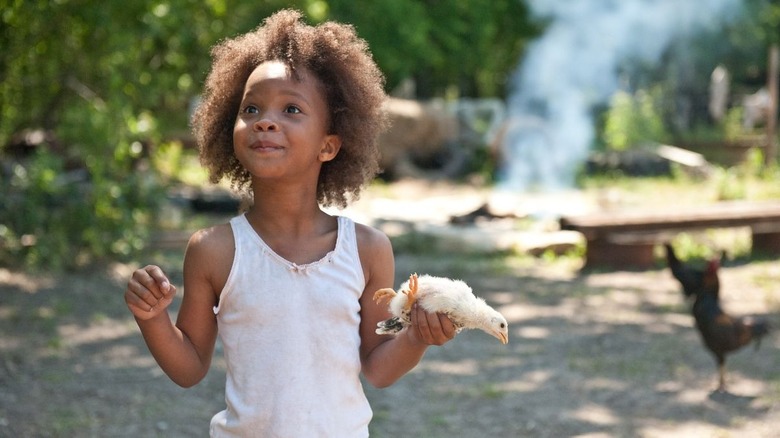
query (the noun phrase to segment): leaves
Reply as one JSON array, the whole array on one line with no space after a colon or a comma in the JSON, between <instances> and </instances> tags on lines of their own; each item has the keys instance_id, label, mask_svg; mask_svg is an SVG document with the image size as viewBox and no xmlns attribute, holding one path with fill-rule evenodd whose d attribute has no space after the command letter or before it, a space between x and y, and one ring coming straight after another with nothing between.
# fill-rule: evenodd
<instances>
[{"instance_id":1,"label":"leaves","mask_svg":"<svg viewBox=\"0 0 780 438\"><path fill-rule=\"evenodd\" d=\"M378 0L364 2L358 7L350 0L315 0L246 2L237 0L145 0L97 3L85 0L7 0L0 13L0 141L3 149L22 131L41 130L48 140L36 146L36 153L14 162L10 168L21 170L11 175L0 174L2 184L11 183L13 192L0 202L0 263L17 260L27 264L69 267L100 257L122 257L142 247L147 232L153 226L154 210L164 193L160 184L167 182L170 175L157 175L147 159L162 145L186 136L192 103L197 98L211 62L210 49L218 41L251 30L273 12L286 6L308 12L310 23L330 19L354 24L359 34L367 40L391 87L408 78L416 78L421 95L428 98L457 88L465 96L495 95L502 92L504 78L516 66L524 40L533 33L522 2L512 0L484 3L477 0L458 1ZM77 182L60 183L76 170L80 176Z\"/></svg>"},{"instance_id":2,"label":"leaves","mask_svg":"<svg viewBox=\"0 0 780 438\"><path fill-rule=\"evenodd\" d=\"M361 36L368 41L378 64L387 76L388 88L392 89L407 78L415 78L419 97L442 96L454 89L459 96L492 97L504 95L507 78L517 66L526 43L540 31L530 20L528 11L523 2L517 0L486 2L478 0L414 0L372 1L367 8L355 8L352 0L330 0L330 19L353 23Z\"/></svg>"}]
</instances>

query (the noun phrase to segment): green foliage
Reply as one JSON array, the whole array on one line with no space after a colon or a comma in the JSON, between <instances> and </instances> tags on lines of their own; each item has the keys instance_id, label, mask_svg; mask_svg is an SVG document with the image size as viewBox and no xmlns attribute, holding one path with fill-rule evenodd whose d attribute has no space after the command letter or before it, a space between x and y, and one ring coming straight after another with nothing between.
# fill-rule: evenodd
<instances>
[{"instance_id":1,"label":"green foliage","mask_svg":"<svg viewBox=\"0 0 780 438\"><path fill-rule=\"evenodd\" d=\"M196 152L190 149L186 149L181 142L177 141L164 142L156 148L155 152L151 157L151 161L153 168L163 181L164 184L172 184L181 183L191 186L205 186L208 182L208 176L206 170L200 166Z\"/></svg>"},{"instance_id":2,"label":"green foliage","mask_svg":"<svg viewBox=\"0 0 780 438\"><path fill-rule=\"evenodd\" d=\"M714 200L723 201L746 199L754 199L759 200L780 198L780 186L776 183L780 178L780 167L775 163L766 166L762 148L754 147L747 152L741 162L736 165L728 167L715 167L710 179L714 189Z\"/></svg>"},{"instance_id":3,"label":"green foliage","mask_svg":"<svg viewBox=\"0 0 780 438\"><path fill-rule=\"evenodd\" d=\"M723 199L738 199L749 197L756 199L780 199L780 187L777 183L780 178L780 166L776 163L766 164L762 148L754 147L747 152L744 159L738 165L715 174L720 177L724 173L729 174L732 181L718 180L724 191L731 193L738 191L740 196L734 197L723 197Z\"/></svg>"},{"instance_id":4,"label":"green foliage","mask_svg":"<svg viewBox=\"0 0 780 438\"><path fill-rule=\"evenodd\" d=\"M157 187L154 181L147 181L143 173L127 172L120 178L101 181L84 180L82 172L66 172L63 159L42 149L25 166L15 163L6 196L0 202L0 264L39 268L45 267L52 271L77 268L108 257L122 259L130 256L145 244L152 222L152 213L157 204Z\"/></svg>"},{"instance_id":5,"label":"green foliage","mask_svg":"<svg viewBox=\"0 0 780 438\"><path fill-rule=\"evenodd\" d=\"M728 110L722 123L724 139L728 141L735 141L745 134L742 124L744 113L744 107L735 106Z\"/></svg>"},{"instance_id":6,"label":"green foliage","mask_svg":"<svg viewBox=\"0 0 780 438\"><path fill-rule=\"evenodd\" d=\"M539 27L530 21L529 14L524 2L512 0L486 2L479 0L452 0L430 1L408 0L376 0L363 2L364 7L357 8L353 0L332 0L328 2L331 19L353 23L359 34L367 40L378 64L387 76L388 88L392 89L407 78L414 78L421 97L442 96L454 88L459 95L477 97L501 96L505 91L507 78L516 67L526 43L539 32Z\"/></svg>"},{"instance_id":7,"label":"green foliage","mask_svg":"<svg viewBox=\"0 0 780 438\"><path fill-rule=\"evenodd\" d=\"M506 75L515 67L526 39L535 32L522 3L512 0L485 3L476 0L428 2L405 0L375 0L356 7L354 2L342 0L316 0L245 2L237 0L140 0L129 2L90 2L83 0L9 0L0 11L0 139L2 149L22 130L43 130L55 140L37 146L37 155L9 163L0 180L4 187L0 216L0 263L69 268L104 257L123 257L141 248L149 228L154 227L154 211L165 191L157 188L158 183L203 183L203 173L189 171L192 158L174 139L187 136L189 112L210 65L210 50L215 42L251 30L273 12L284 7L300 8L315 23L329 18L354 24L360 35L366 38L391 87L408 77L416 78L422 93L441 94L454 88L477 97L501 93ZM80 169L81 182L67 182L72 169Z\"/></svg>"},{"instance_id":8,"label":"green foliage","mask_svg":"<svg viewBox=\"0 0 780 438\"><path fill-rule=\"evenodd\" d=\"M731 168L725 169L721 168L717 168L715 172L715 180L717 185L716 192L716 200L721 201L725 201L745 199L747 193L745 181L739 174L736 168Z\"/></svg>"},{"instance_id":9,"label":"green foliage","mask_svg":"<svg viewBox=\"0 0 780 438\"><path fill-rule=\"evenodd\" d=\"M751 176L762 177L767 169L764 166L764 154L760 148L751 148L747 153L745 158L739 167L741 168L744 174Z\"/></svg>"},{"instance_id":10,"label":"green foliage","mask_svg":"<svg viewBox=\"0 0 780 438\"><path fill-rule=\"evenodd\" d=\"M59 1L14 1L1 12L0 41L0 145L6 145L12 136L25 129L43 129L57 139L51 144L37 145L35 156L12 162L12 174L4 176L3 184L8 186L0 209L0 263L52 269L75 268L95 260L127 257L143 247L154 224L155 210L165 192L158 187L158 177L148 172L145 155L167 136L186 130L190 103L197 94L209 64L209 48L220 38L258 25L258 11L269 12L283 2L266 2L257 7L219 0L204 3L192 0L113 2L92 3L81 0ZM229 9L237 16L226 16Z\"/></svg>"},{"instance_id":11,"label":"green foliage","mask_svg":"<svg viewBox=\"0 0 780 438\"><path fill-rule=\"evenodd\" d=\"M609 109L606 114L606 118L603 135L605 143L609 149L621 151L629 149L644 142L663 142L668 138L658 107L656 93L640 90L634 96L621 90L613 96Z\"/></svg>"},{"instance_id":12,"label":"green foliage","mask_svg":"<svg viewBox=\"0 0 780 438\"><path fill-rule=\"evenodd\" d=\"M751 243L749 234L733 229L714 229L703 232L684 232L676 234L671 242L677 255L681 260L698 263L715 258L724 256L723 251L727 251L725 256L732 259L751 256ZM658 247L659 258L663 259L662 248Z\"/></svg>"},{"instance_id":13,"label":"green foliage","mask_svg":"<svg viewBox=\"0 0 780 438\"><path fill-rule=\"evenodd\" d=\"M754 31L758 34L759 38L767 44L780 44L780 16L780 3L776 0L751 0L746 3L747 8L753 16L757 17L757 24Z\"/></svg>"}]
</instances>

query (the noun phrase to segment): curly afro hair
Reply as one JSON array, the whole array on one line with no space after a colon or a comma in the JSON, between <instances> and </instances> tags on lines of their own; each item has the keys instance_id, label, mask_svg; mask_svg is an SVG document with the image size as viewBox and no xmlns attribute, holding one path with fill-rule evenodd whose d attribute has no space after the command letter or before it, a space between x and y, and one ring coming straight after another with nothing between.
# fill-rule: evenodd
<instances>
[{"instance_id":1,"label":"curly afro hair","mask_svg":"<svg viewBox=\"0 0 780 438\"><path fill-rule=\"evenodd\" d=\"M336 157L322 166L317 187L317 199L320 204L344 207L359 196L360 189L379 173L377 137L386 126L387 118L383 107L386 97L384 90L384 77L372 58L366 42L358 37L352 25L328 22L313 26L302 23L300 11L282 10L272 15L253 31L215 45L211 52L213 63L206 80L202 100L192 116L192 128L198 144L201 162L208 171L211 182L215 183L227 177L236 189L250 191L251 176L240 164L233 152L233 130L245 83L252 71L260 64L267 61L284 61L294 73L299 68L305 68L315 76L323 86L329 110L330 133L341 136L342 146Z\"/></svg>"}]
</instances>

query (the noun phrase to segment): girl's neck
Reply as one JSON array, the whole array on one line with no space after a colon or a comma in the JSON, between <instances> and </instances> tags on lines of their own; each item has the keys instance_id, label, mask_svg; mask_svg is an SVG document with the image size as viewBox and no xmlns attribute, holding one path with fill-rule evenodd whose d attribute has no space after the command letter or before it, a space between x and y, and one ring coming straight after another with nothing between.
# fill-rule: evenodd
<instances>
[{"instance_id":1,"label":"girl's neck","mask_svg":"<svg viewBox=\"0 0 780 438\"><path fill-rule=\"evenodd\" d=\"M252 207L247 211L246 216L256 229L263 230L277 234L297 235L315 232L321 228L330 216L323 212L317 202L315 194L306 194L299 191L287 191L268 188L266 190L254 191L254 201Z\"/></svg>"},{"instance_id":2,"label":"girl's neck","mask_svg":"<svg viewBox=\"0 0 780 438\"><path fill-rule=\"evenodd\" d=\"M287 197L273 196L259 196L255 194L255 204L246 212L246 217L252 227L264 242L277 254L286 260L298 264L306 264L322 259L328 252L333 251L336 245L338 228L338 219L322 211L316 201L316 197L296 197L291 194Z\"/></svg>"}]
</instances>

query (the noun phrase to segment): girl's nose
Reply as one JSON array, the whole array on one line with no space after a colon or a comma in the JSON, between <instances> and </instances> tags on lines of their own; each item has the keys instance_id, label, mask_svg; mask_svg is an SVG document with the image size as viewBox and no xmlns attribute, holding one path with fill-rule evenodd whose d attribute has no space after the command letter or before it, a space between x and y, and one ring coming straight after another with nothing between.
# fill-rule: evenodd
<instances>
[{"instance_id":1,"label":"girl's nose","mask_svg":"<svg viewBox=\"0 0 780 438\"><path fill-rule=\"evenodd\" d=\"M260 131L275 131L278 129L278 125L272 120L266 117L263 117L254 123L254 129Z\"/></svg>"}]
</instances>

